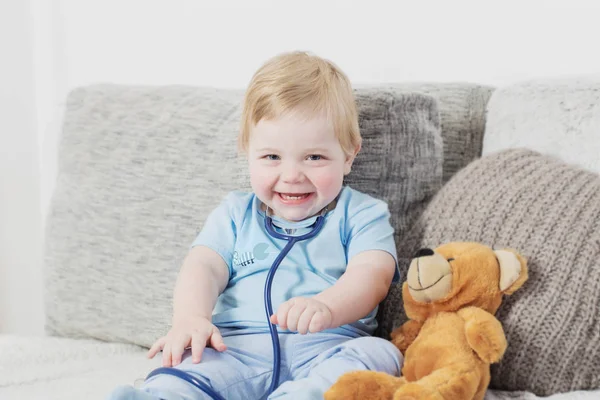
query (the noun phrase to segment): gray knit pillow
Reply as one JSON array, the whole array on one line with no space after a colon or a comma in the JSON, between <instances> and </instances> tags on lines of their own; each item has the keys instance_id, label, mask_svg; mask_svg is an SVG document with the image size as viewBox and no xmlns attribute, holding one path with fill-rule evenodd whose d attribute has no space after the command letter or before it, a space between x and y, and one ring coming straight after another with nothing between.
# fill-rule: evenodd
<instances>
[{"instance_id":1,"label":"gray knit pillow","mask_svg":"<svg viewBox=\"0 0 600 400\"><path fill-rule=\"evenodd\" d=\"M503 325L508 341L508 349L501 363L493 365L491 387L506 390L525 390L541 395L600 387L600 268L600 176L529 150L515 149L489 155L474 162L460 172L435 196L399 250L404 267L408 265L409 258L419 247L430 247L451 241L478 241L494 247L509 247L517 249L528 259L529 281L513 295L506 297L497 315ZM406 317L399 312L397 326Z\"/></svg>"},{"instance_id":2,"label":"gray knit pillow","mask_svg":"<svg viewBox=\"0 0 600 400\"><path fill-rule=\"evenodd\" d=\"M148 346L167 330L171 314L171 301L175 278L188 247L209 213L229 190L249 188L245 163L237 156L235 144L239 122L242 92L192 87L140 87L100 85L77 89L69 96L59 155L59 173L48 222L46 257L46 327L50 334L125 342ZM409 210L429 198L441 183L441 138L435 101L429 96L418 94L393 94L364 89L357 92L364 145L347 183L356 188L390 201L393 223L402 230L416 215Z\"/></svg>"}]
</instances>

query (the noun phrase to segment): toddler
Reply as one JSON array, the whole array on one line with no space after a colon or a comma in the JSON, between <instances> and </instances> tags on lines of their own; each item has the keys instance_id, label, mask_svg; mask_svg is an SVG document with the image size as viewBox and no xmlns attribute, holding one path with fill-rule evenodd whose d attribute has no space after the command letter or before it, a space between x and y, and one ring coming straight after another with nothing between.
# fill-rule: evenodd
<instances>
[{"instance_id":1,"label":"toddler","mask_svg":"<svg viewBox=\"0 0 600 400\"><path fill-rule=\"evenodd\" d=\"M174 291L172 327L166 336L157 340L147 355L152 358L162 350L162 364L184 370L206 384L226 399L322 399L325 391L344 373L355 370L373 370L399 375L402 357L392 342L370 336L375 331L377 306L385 297L396 274L396 252L387 204L342 184L361 146L356 105L349 79L331 62L308 53L294 52L279 55L266 62L254 75L246 92L238 145L247 156L253 193L233 192L209 215L202 230L194 241L181 269ZM324 225L315 237L296 243L284 258L275 275L272 286L273 315L269 318L278 328L281 349L280 386L271 394L267 393L273 372L273 350L264 308L263 289L269 269L287 242L271 236L265 227L265 217L271 216L274 230L285 235L300 236L311 231L319 214L324 217ZM172 400L209 399L208 395L182 379L169 375L158 375L148 379L139 390L129 386L117 388L109 399Z\"/></svg>"}]
</instances>

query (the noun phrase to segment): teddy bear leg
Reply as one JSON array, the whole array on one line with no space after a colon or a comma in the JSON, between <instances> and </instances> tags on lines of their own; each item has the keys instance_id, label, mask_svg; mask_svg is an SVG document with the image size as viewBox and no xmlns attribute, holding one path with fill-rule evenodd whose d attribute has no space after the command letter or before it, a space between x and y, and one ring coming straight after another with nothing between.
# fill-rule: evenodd
<instances>
[{"instance_id":1,"label":"teddy bear leg","mask_svg":"<svg viewBox=\"0 0 600 400\"><path fill-rule=\"evenodd\" d=\"M385 373L372 371L356 371L344 374L338 380L324 395L324 400L391 400L397 388L406 383L405 379L396 377Z\"/></svg>"},{"instance_id":2,"label":"teddy bear leg","mask_svg":"<svg viewBox=\"0 0 600 400\"><path fill-rule=\"evenodd\" d=\"M414 382L409 382L398 389L394 395L393 400L473 400L477 398L478 391L480 384L480 377L478 372L471 369L449 366L435 371L429 375Z\"/></svg>"}]
</instances>

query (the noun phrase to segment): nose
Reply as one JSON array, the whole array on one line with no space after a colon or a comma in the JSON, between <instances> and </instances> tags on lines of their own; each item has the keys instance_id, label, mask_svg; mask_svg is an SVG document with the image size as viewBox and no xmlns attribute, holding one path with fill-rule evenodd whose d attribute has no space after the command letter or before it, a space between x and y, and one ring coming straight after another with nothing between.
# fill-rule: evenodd
<instances>
[{"instance_id":1,"label":"nose","mask_svg":"<svg viewBox=\"0 0 600 400\"><path fill-rule=\"evenodd\" d=\"M417 254L416 252L415 258L417 258L434 255L434 251L431 249L427 248L423 248L419 250L418 250Z\"/></svg>"},{"instance_id":2,"label":"nose","mask_svg":"<svg viewBox=\"0 0 600 400\"><path fill-rule=\"evenodd\" d=\"M303 173L300 167L294 163L289 163L291 164L286 165L283 170L281 175L281 179L286 183L297 183L303 181Z\"/></svg>"}]
</instances>

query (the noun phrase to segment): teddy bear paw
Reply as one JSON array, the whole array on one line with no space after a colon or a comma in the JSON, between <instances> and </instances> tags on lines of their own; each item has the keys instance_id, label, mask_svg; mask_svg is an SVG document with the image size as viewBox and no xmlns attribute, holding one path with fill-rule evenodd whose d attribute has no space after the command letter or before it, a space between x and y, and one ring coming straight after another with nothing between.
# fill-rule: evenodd
<instances>
[{"instance_id":1,"label":"teddy bear paw","mask_svg":"<svg viewBox=\"0 0 600 400\"><path fill-rule=\"evenodd\" d=\"M416 383L407 383L398 389L393 396L393 400L443 400L443 397L436 391L427 388Z\"/></svg>"}]
</instances>

